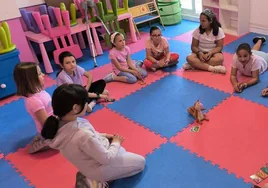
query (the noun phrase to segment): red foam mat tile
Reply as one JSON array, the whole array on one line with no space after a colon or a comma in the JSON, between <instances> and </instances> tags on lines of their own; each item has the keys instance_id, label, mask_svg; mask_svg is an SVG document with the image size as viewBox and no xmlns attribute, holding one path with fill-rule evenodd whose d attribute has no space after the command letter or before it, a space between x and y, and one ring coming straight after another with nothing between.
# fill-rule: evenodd
<instances>
[{"instance_id":1,"label":"red foam mat tile","mask_svg":"<svg viewBox=\"0 0 268 188\"><path fill-rule=\"evenodd\" d=\"M138 125L131 121L125 118L106 108L104 108L95 113L86 117L98 132L102 133L117 134L122 136L126 139L123 143L123 147L127 149L128 151L136 153L145 156L150 153L155 149L160 147L160 145L166 143L167 139L155 134L155 133L150 131L139 125Z\"/></svg>"},{"instance_id":2,"label":"red foam mat tile","mask_svg":"<svg viewBox=\"0 0 268 188\"><path fill-rule=\"evenodd\" d=\"M250 176L258 171L264 164L268 163L267 136L268 128L266 118L267 120L268 108L264 107L237 97L232 96L224 101L218 106L217 106L207 114L210 120L202 125L200 131L195 133L190 131L192 124L170 140L180 146L181 146L212 162L212 164L218 164L221 168L225 168L230 172L236 174L237 177L242 177L245 181L254 183L250 178ZM261 183L268 182L267 179Z\"/></svg>"},{"instance_id":3,"label":"red foam mat tile","mask_svg":"<svg viewBox=\"0 0 268 188\"><path fill-rule=\"evenodd\" d=\"M55 187L60 188L73 188L75 184L75 177L77 170L72 164L65 159L63 157L61 154L54 150L46 151L32 155L28 154L27 151L28 147L17 151L6 156L6 158L19 172L37 188L51 188Z\"/></svg>"},{"instance_id":4,"label":"red foam mat tile","mask_svg":"<svg viewBox=\"0 0 268 188\"><path fill-rule=\"evenodd\" d=\"M196 70L190 71L181 69L173 73L174 74L195 82L199 83L218 90L229 93L233 93L234 91L233 87L230 81L230 75L232 62L233 54L223 53L224 55L224 66L226 67L227 71L228 72L224 75L222 74L218 74L205 71ZM250 78L244 77L239 74L239 76L238 80L246 80Z\"/></svg>"},{"instance_id":5,"label":"red foam mat tile","mask_svg":"<svg viewBox=\"0 0 268 188\"><path fill-rule=\"evenodd\" d=\"M144 80L146 84L144 85L140 84L138 80L138 82L134 84L130 84L118 82L114 82L108 83L106 87L108 91L109 91L111 96L117 100L131 94L132 93L140 89L145 87L150 84L168 75L170 73L159 71L155 72L149 72L147 77Z\"/></svg>"}]
</instances>

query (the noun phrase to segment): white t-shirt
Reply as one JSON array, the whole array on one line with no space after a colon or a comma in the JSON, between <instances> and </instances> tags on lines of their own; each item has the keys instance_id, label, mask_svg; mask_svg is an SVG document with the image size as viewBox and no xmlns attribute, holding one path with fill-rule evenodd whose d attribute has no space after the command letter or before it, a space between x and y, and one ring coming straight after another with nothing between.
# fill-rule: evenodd
<instances>
[{"instance_id":1,"label":"white t-shirt","mask_svg":"<svg viewBox=\"0 0 268 188\"><path fill-rule=\"evenodd\" d=\"M199 28L195 29L193 33L192 32L192 37L199 41L199 45L198 47L200 51L204 52L208 52L215 48L216 46L216 41L223 39L225 36L225 35L222 29L219 26L219 31L217 36L214 36L213 34L213 30L208 34L207 35L205 31L203 34L200 34L200 32Z\"/></svg>"},{"instance_id":2,"label":"white t-shirt","mask_svg":"<svg viewBox=\"0 0 268 188\"><path fill-rule=\"evenodd\" d=\"M235 54L233 57L232 67L235 68L237 68L240 73L246 76L252 76L252 72L258 70L259 70L259 74L262 74L267 68L267 62L261 57L257 55L253 54L251 56L249 61L244 68L243 65L238 59L237 55Z\"/></svg>"}]
</instances>

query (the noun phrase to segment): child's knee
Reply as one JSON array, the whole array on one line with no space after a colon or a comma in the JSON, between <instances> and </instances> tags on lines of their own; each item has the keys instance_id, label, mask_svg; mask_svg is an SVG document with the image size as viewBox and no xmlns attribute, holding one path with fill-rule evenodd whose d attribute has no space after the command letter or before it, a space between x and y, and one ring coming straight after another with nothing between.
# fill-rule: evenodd
<instances>
[{"instance_id":1,"label":"child's knee","mask_svg":"<svg viewBox=\"0 0 268 188\"><path fill-rule=\"evenodd\" d=\"M179 57L179 54L175 53L171 53L171 56L170 54L171 61L178 61Z\"/></svg>"},{"instance_id":2,"label":"child's knee","mask_svg":"<svg viewBox=\"0 0 268 188\"><path fill-rule=\"evenodd\" d=\"M147 71L143 70L141 72L143 78L147 77L148 75Z\"/></svg>"},{"instance_id":3,"label":"child's knee","mask_svg":"<svg viewBox=\"0 0 268 188\"><path fill-rule=\"evenodd\" d=\"M133 84L137 82L137 78L133 75L132 76L128 76L126 80L127 80L127 83Z\"/></svg>"},{"instance_id":4,"label":"child's knee","mask_svg":"<svg viewBox=\"0 0 268 188\"><path fill-rule=\"evenodd\" d=\"M137 161L136 160L137 170L141 171L140 172L144 170L146 162L145 158L143 156L139 156L138 160Z\"/></svg>"},{"instance_id":5,"label":"child's knee","mask_svg":"<svg viewBox=\"0 0 268 188\"><path fill-rule=\"evenodd\" d=\"M144 66L149 69L153 67L153 64L150 60L146 59L144 61Z\"/></svg>"}]
</instances>

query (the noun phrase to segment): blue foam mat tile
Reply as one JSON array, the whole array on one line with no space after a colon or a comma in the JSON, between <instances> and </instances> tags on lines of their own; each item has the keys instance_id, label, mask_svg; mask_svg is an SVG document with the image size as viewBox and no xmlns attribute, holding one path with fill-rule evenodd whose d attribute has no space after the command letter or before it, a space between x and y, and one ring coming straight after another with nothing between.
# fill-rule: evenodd
<instances>
[{"instance_id":1,"label":"blue foam mat tile","mask_svg":"<svg viewBox=\"0 0 268 188\"><path fill-rule=\"evenodd\" d=\"M238 96L245 99L265 106L268 107L268 98L266 97L262 97L261 94L262 90L268 86L267 82L261 82L255 85L245 89L242 93L234 93L235 96Z\"/></svg>"},{"instance_id":2,"label":"blue foam mat tile","mask_svg":"<svg viewBox=\"0 0 268 188\"><path fill-rule=\"evenodd\" d=\"M168 72L173 72L179 69L184 65L186 61L186 57L191 53L191 44L190 44L176 40L168 40L169 44L170 52L174 52L179 54L179 63L175 66L164 68L163 71Z\"/></svg>"},{"instance_id":3,"label":"blue foam mat tile","mask_svg":"<svg viewBox=\"0 0 268 188\"><path fill-rule=\"evenodd\" d=\"M0 108L0 151L4 153L5 155L11 152L13 152L17 151L17 149L24 147L30 142L35 135L36 133L36 128L35 124L33 120L26 110L23 97L22 98L18 100L8 104ZM46 90L51 96L55 88L55 86L51 87L46 89Z\"/></svg>"},{"instance_id":4,"label":"blue foam mat tile","mask_svg":"<svg viewBox=\"0 0 268 188\"><path fill-rule=\"evenodd\" d=\"M249 33L245 35L225 46L224 45L223 51L229 53L234 54L236 50L237 47L242 43L249 43L252 48L253 46L254 45L252 41L254 37L259 36L260 36L260 34L254 33ZM264 43L261 50L265 52L268 52L268 44L266 43ZM263 35L267 38L268 37L267 35Z\"/></svg>"},{"instance_id":5,"label":"blue foam mat tile","mask_svg":"<svg viewBox=\"0 0 268 188\"><path fill-rule=\"evenodd\" d=\"M0 187L3 188L30 188L34 187L27 184L27 183L19 173L13 168L12 167L8 162L3 159L0 159Z\"/></svg>"},{"instance_id":6,"label":"blue foam mat tile","mask_svg":"<svg viewBox=\"0 0 268 188\"><path fill-rule=\"evenodd\" d=\"M168 143L161 146L160 149L155 150L154 152L146 157L146 167L143 173L139 174L136 176L115 181L111 186L113 188L119 187L122 188L153 188L157 187L162 188L168 187L189 188L244 188L249 188L253 185L245 183L242 179L237 179L235 175L226 172L216 167L196 156L171 143Z\"/></svg>"},{"instance_id":7,"label":"blue foam mat tile","mask_svg":"<svg viewBox=\"0 0 268 188\"><path fill-rule=\"evenodd\" d=\"M163 136L169 138L180 131L194 120L187 112L187 108L193 105L196 100L200 99L206 109L211 109L231 95L196 83L174 75L169 75L162 79L149 85L146 87L112 104L108 105L109 108L138 123Z\"/></svg>"},{"instance_id":8,"label":"blue foam mat tile","mask_svg":"<svg viewBox=\"0 0 268 188\"><path fill-rule=\"evenodd\" d=\"M169 26L165 26L166 29L162 31L163 36L170 38L172 38L187 32L191 30L196 29L198 26L199 28L199 22L195 22L186 20L181 20L183 21L179 24ZM150 31L150 27L143 27L145 28L140 28L139 30L144 32L148 32ZM152 24L155 25L159 26L159 24ZM160 28L162 28L161 25Z\"/></svg>"}]
</instances>

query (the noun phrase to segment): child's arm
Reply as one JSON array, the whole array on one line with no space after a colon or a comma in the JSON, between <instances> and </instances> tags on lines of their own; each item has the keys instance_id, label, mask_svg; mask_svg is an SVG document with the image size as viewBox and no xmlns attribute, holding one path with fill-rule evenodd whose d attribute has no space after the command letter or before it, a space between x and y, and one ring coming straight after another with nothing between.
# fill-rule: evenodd
<instances>
[{"instance_id":1,"label":"child's arm","mask_svg":"<svg viewBox=\"0 0 268 188\"><path fill-rule=\"evenodd\" d=\"M241 92L241 91L238 86L237 75L237 73L238 69L233 67L232 66L231 71L230 80L235 90L235 91L240 92Z\"/></svg>"},{"instance_id":2,"label":"child's arm","mask_svg":"<svg viewBox=\"0 0 268 188\"><path fill-rule=\"evenodd\" d=\"M101 164L106 165L104 164L109 164L112 159L115 158L119 150L121 143L120 141L115 141L113 140L108 148L105 148L101 142L99 141L94 133L90 131L91 132L85 132L81 133L84 134L81 138L80 149L86 153L87 155L91 157L97 161Z\"/></svg>"},{"instance_id":3,"label":"child's arm","mask_svg":"<svg viewBox=\"0 0 268 188\"><path fill-rule=\"evenodd\" d=\"M123 72L127 72L132 73L132 70L122 67L119 62L115 59L111 59L112 62L119 71Z\"/></svg>"},{"instance_id":4,"label":"child's arm","mask_svg":"<svg viewBox=\"0 0 268 188\"><path fill-rule=\"evenodd\" d=\"M207 60L209 60L214 54L219 53L222 51L223 47L224 39L219 39L221 40L217 40L216 43L216 48L215 48L206 54L207 56Z\"/></svg>"},{"instance_id":5,"label":"child's arm","mask_svg":"<svg viewBox=\"0 0 268 188\"><path fill-rule=\"evenodd\" d=\"M140 79L142 79L142 75L141 74L136 67L132 62L130 55L131 54L128 54L127 59L127 63L131 70L132 75L133 74Z\"/></svg>"},{"instance_id":6,"label":"child's arm","mask_svg":"<svg viewBox=\"0 0 268 188\"><path fill-rule=\"evenodd\" d=\"M43 126L45 122L48 117L48 115L45 109L41 109L37 111L34 113L34 114L40 124Z\"/></svg>"},{"instance_id":7,"label":"child's arm","mask_svg":"<svg viewBox=\"0 0 268 188\"><path fill-rule=\"evenodd\" d=\"M91 73L86 71L85 71L83 75L88 78L86 87L85 87L87 91L88 91L92 83L93 77Z\"/></svg>"},{"instance_id":8,"label":"child's arm","mask_svg":"<svg viewBox=\"0 0 268 188\"><path fill-rule=\"evenodd\" d=\"M152 62L152 63L157 64L158 61L152 56L151 50L146 48L146 59L147 59Z\"/></svg>"},{"instance_id":9,"label":"child's arm","mask_svg":"<svg viewBox=\"0 0 268 188\"><path fill-rule=\"evenodd\" d=\"M168 45L165 49L165 56L166 54L165 58L165 62L168 63L170 60L170 52L169 47Z\"/></svg>"},{"instance_id":10,"label":"child's arm","mask_svg":"<svg viewBox=\"0 0 268 188\"><path fill-rule=\"evenodd\" d=\"M253 71L252 74L252 79L251 79L248 81L244 83L241 83L245 85L245 88L251 86L252 86L258 83L259 81L259 70L255 70L257 71Z\"/></svg>"}]
</instances>

